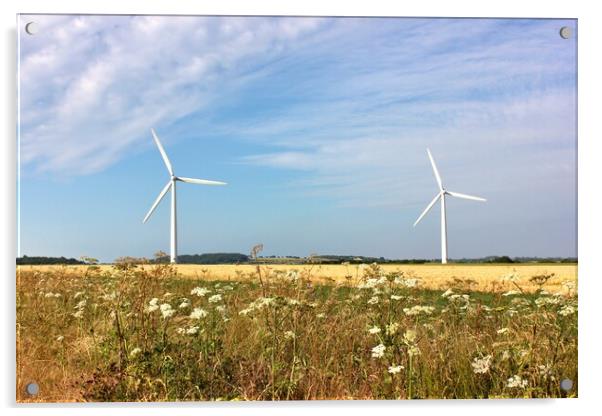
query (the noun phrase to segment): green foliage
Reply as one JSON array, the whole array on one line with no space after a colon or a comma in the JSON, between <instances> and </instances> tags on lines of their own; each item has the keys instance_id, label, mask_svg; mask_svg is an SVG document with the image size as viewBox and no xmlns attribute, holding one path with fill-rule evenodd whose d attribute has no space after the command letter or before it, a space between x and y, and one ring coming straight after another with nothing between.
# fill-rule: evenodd
<instances>
[{"instance_id":1,"label":"green foliage","mask_svg":"<svg viewBox=\"0 0 602 416\"><path fill-rule=\"evenodd\" d=\"M25 255L21 257L16 257L16 265L50 265L57 264L72 265L85 264L85 262L74 259L75 258L55 257L33 256L32 257Z\"/></svg>"}]
</instances>

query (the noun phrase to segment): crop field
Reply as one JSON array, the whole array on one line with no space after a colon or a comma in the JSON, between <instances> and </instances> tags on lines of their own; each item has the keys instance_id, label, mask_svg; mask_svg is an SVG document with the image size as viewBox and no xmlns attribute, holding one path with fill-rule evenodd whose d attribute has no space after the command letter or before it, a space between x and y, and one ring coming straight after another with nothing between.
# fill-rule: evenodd
<instances>
[{"instance_id":1,"label":"crop field","mask_svg":"<svg viewBox=\"0 0 602 416\"><path fill-rule=\"evenodd\" d=\"M458 279L471 284L473 290L492 292L504 291L517 288L506 277L512 275L523 290L531 292L537 290L539 286L529 280L535 275L552 275L545 285L548 290L562 291L564 282L577 280L577 264L533 264L453 264L383 265L379 266L383 273L402 273L406 276L420 278L422 287L429 289L446 289L451 281ZM300 273L312 282L324 284L341 283L358 284L364 275L366 264L332 265L299 265L271 264L262 266L263 273L268 276L292 272ZM211 265L179 264L174 266L179 278L210 280L253 280L257 278L257 267L249 264L233 265ZM88 266L56 266L19 266L22 271L52 271L62 270L72 274L85 273ZM99 270L106 272L113 270L112 265L99 265Z\"/></svg>"},{"instance_id":2,"label":"crop field","mask_svg":"<svg viewBox=\"0 0 602 416\"><path fill-rule=\"evenodd\" d=\"M335 266L239 265L212 266L123 264L112 266L19 266L17 273L17 398L18 402L248 400L472 398L576 397L578 385L577 362L577 266L568 264L488 265L339 265ZM30 397L24 390L30 381L39 384L39 394ZM567 378L575 383L569 392L560 389L560 381Z\"/></svg>"}]
</instances>

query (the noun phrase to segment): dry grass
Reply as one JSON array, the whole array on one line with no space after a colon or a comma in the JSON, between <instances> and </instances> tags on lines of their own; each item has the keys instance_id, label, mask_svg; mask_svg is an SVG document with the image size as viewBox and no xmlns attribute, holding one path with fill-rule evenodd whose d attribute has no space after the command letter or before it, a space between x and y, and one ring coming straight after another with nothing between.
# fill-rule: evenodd
<instances>
[{"instance_id":1,"label":"dry grass","mask_svg":"<svg viewBox=\"0 0 602 416\"><path fill-rule=\"evenodd\" d=\"M577 315L576 274L563 274L575 266L517 266L515 271L504 266L415 266L390 268L345 266L281 267L262 267L251 270L242 266L144 266L123 265L119 267L20 267L17 278L17 401L129 401L358 399L563 397L568 394L559 389L559 380L570 377L577 385ZM40 394L31 398L23 391L30 380L40 384ZM321 284L329 269L340 273L328 285ZM493 292L476 290L488 286ZM479 279L478 270L488 279ZM576 388L567 395L576 396ZM195 273L205 275L197 280Z\"/></svg>"}]
</instances>

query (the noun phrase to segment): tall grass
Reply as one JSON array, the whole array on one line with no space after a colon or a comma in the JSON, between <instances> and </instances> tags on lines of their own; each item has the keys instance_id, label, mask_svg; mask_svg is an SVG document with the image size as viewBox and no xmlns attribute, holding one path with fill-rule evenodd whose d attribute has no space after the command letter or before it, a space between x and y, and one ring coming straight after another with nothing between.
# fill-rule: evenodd
<instances>
[{"instance_id":1,"label":"tall grass","mask_svg":"<svg viewBox=\"0 0 602 416\"><path fill-rule=\"evenodd\" d=\"M73 273L66 269L18 271L17 286L17 400L22 401L116 401L366 399L538 397L562 397L568 394L559 388L561 379L570 378L576 383L569 396L577 396L577 297L571 281L561 293L546 293L547 277L534 275L532 283L540 288L533 293L523 292L513 275L505 278L516 285L513 290L502 294L471 291L471 282L460 279L450 280L446 291L425 289L421 278L383 270L376 265L366 266L340 284L315 285L310 271L259 269L243 280L215 281L182 279L170 265L140 266L125 264L110 270L93 267ZM29 398L24 386L33 380L40 385L40 394Z\"/></svg>"}]
</instances>

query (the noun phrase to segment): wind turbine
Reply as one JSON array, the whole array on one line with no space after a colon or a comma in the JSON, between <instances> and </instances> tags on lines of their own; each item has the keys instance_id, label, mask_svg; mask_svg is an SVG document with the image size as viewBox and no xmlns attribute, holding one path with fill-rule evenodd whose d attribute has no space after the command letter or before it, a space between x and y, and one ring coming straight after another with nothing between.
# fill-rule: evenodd
<instances>
[{"instance_id":1,"label":"wind turbine","mask_svg":"<svg viewBox=\"0 0 602 416\"><path fill-rule=\"evenodd\" d=\"M176 183L179 181L189 183L204 185L226 185L225 182L207 180L175 176L173 170L172 166L162 145L153 128L151 132L155 142L160 152L167 169L170 176L169 180L157 198L144 218L143 223L147 221L167 192L171 190L171 230L170 253L170 259L171 263L176 263L177 259L177 223L176 200Z\"/></svg>"},{"instance_id":2,"label":"wind turbine","mask_svg":"<svg viewBox=\"0 0 602 416\"><path fill-rule=\"evenodd\" d=\"M441 203L441 260L442 264L447 264L447 238L446 215L446 210L445 199L446 195L459 198L485 202L486 199L479 197L449 191L444 188L442 184L442 181L434 160L429 149L427 147L427 153L430 160L437 183L438 183L439 191L418 218L414 224L414 228L430 210L439 199Z\"/></svg>"}]
</instances>

